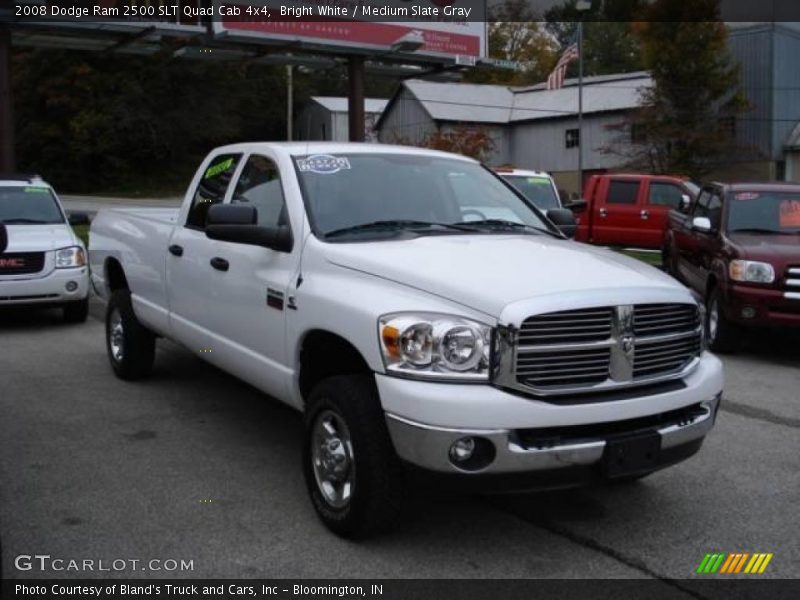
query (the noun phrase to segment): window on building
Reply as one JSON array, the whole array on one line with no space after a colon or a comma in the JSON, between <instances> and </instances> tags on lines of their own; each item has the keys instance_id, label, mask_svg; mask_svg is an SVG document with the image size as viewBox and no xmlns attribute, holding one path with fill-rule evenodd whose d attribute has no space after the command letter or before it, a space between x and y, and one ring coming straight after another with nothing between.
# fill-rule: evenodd
<instances>
[{"instance_id":1,"label":"window on building","mask_svg":"<svg viewBox=\"0 0 800 600\"><path fill-rule=\"evenodd\" d=\"M642 144L646 143L646 133L644 125L641 123L631 123L630 128L630 133L631 143L636 144Z\"/></svg>"},{"instance_id":2,"label":"window on building","mask_svg":"<svg viewBox=\"0 0 800 600\"><path fill-rule=\"evenodd\" d=\"M607 204L623 204L632 205L637 203L640 184L640 181L616 180L612 180L609 185L609 189L607 199Z\"/></svg>"},{"instance_id":3,"label":"window on building","mask_svg":"<svg viewBox=\"0 0 800 600\"><path fill-rule=\"evenodd\" d=\"M566 148L574 148L580 146L580 130L576 128L572 129L567 129L565 133L565 144Z\"/></svg>"}]
</instances>

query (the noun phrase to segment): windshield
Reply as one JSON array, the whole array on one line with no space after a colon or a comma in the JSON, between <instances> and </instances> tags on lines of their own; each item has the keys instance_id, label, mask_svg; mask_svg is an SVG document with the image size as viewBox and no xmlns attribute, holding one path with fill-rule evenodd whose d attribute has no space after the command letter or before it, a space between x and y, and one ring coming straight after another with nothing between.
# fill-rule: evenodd
<instances>
[{"instance_id":1,"label":"windshield","mask_svg":"<svg viewBox=\"0 0 800 600\"><path fill-rule=\"evenodd\" d=\"M800 193L774 192L734 192L729 203L728 218L728 231L732 233L738 231L757 231L792 234L800 233Z\"/></svg>"},{"instance_id":2,"label":"windshield","mask_svg":"<svg viewBox=\"0 0 800 600\"><path fill-rule=\"evenodd\" d=\"M8 187L0 186L0 223L20 225L33 224L47 224L64 223L64 218L50 189L42 186Z\"/></svg>"},{"instance_id":3,"label":"windshield","mask_svg":"<svg viewBox=\"0 0 800 600\"><path fill-rule=\"evenodd\" d=\"M529 205L479 164L459 160L408 154L374 153L370 154L320 155L297 157L296 164L308 211L317 234L323 236L343 232L356 235L385 235L429 225L428 234L463 234L481 231L481 224L495 231L525 231L529 228L539 228L552 231Z\"/></svg>"},{"instance_id":4,"label":"windshield","mask_svg":"<svg viewBox=\"0 0 800 600\"><path fill-rule=\"evenodd\" d=\"M560 205L558 197L553 186L552 181L549 177L539 176L502 175L502 177L520 191L526 198L532 202L540 209L544 211L553 208L559 208Z\"/></svg>"}]
</instances>

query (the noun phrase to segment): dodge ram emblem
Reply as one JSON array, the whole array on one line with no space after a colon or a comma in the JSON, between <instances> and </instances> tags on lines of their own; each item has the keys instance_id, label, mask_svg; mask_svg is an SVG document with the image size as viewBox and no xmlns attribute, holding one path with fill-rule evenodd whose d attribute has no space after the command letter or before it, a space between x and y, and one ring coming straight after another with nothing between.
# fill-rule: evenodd
<instances>
[{"instance_id":1,"label":"dodge ram emblem","mask_svg":"<svg viewBox=\"0 0 800 600\"><path fill-rule=\"evenodd\" d=\"M629 356L633 354L635 345L634 337L630 335L624 335L621 340L621 346L624 353Z\"/></svg>"}]
</instances>

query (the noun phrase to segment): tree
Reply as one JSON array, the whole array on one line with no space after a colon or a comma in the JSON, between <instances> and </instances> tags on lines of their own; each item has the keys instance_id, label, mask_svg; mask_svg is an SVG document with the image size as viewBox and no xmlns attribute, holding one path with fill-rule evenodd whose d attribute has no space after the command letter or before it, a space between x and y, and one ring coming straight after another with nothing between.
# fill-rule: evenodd
<instances>
[{"instance_id":1,"label":"tree","mask_svg":"<svg viewBox=\"0 0 800 600\"><path fill-rule=\"evenodd\" d=\"M488 83L512 85L527 85L539 83L545 79L557 56L558 46L552 36L547 32L536 13L531 9L529 0L508 0L492 7L488 29L488 53L490 57L518 62L521 68L516 71L506 69L484 68L471 70L463 79L473 83Z\"/></svg>"},{"instance_id":2,"label":"tree","mask_svg":"<svg viewBox=\"0 0 800 600\"><path fill-rule=\"evenodd\" d=\"M589 76L629 72L642 70L642 64L639 40L632 33L632 23L636 21L644 4L644 0L594 0L591 10L582 13L575 8L576 0L569 0L563 4L552 8L545 13L547 31L557 39L561 47L565 47L575 38L578 21L582 19L584 23L584 74ZM569 69L570 76L577 76L577 64L573 63Z\"/></svg>"},{"instance_id":3,"label":"tree","mask_svg":"<svg viewBox=\"0 0 800 600\"><path fill-rule=\"evenodd\" d=\"M459 124L451 129L438 129L427 136L419 146L464 155L483 162L488 160L496 144L491 136L483 127Z\"/></svg>"},{"instance_id":4,"label":"tree","mask_svg":"<svg viewBox=\"0 0 800 600\"><path fill-rule=\"evenodd\" d=\"M678 173L700 178L734 153L732 120L749 107L737 87L739 80L739 66L732 63L727 47L727 29L719 19L718 0L657 0L643 13L647 20L637 23L635 30L641 42L644 64L653 77L653 86L641 92L641 108L615 128L619 131L616 141L604 150L627 158L629 166L647 169L656 173ZM631 144L631 132L637 142Z\"/></svg>"}]
</instances>

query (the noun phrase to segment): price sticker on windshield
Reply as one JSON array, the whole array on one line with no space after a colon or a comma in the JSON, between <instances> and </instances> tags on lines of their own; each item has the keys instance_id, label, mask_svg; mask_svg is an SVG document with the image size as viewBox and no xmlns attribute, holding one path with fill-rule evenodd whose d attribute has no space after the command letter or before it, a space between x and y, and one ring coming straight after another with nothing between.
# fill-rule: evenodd
<instances>
[{"instance_id":1,"label":"price sticker on windshield","mask_svg":"<svg viewBox=\"0 0 800 600\"><path fill-rule=\"evenodd\" d=\"M735 200L740 201L744 201L755 200L760 197L760 193L750 192L741 192L734 195Z\"/></svg>"},{"instance_id":2,"label":"price sticker on windshield","mask_svg":"<svg viewBox=\"0 0 800 600\"><path fill-rule=\"evenodd\" d=\"M349 161L346 157L338 157L331 155L327 155L320 154L297 159L297 165L300 172L310 172L318 174L333 174L343 170L349 170L351 167Z\"/></svg>"},{"instance_id":3,"label":"price sticker on windshield","mask_svg":"<svg viewBox=\"0 0 800 600\"><path fill-rule=\"evenodd\" d=\"M785 200L780 203L779 210L779 223L781 228L800 228L800 201L796 200Z\"/></svg>"},{"instance_id":4,"label":"price sticker on windshield","mask_svg":"<svg viewBox=\"0 0 800 600\"><path fill-rule=\"evenodd\" d=\"M24 188L24 192L27 193L48 193L49 189L45 187L35 187L32 186Z\"/></svg>"}]
</instances>

